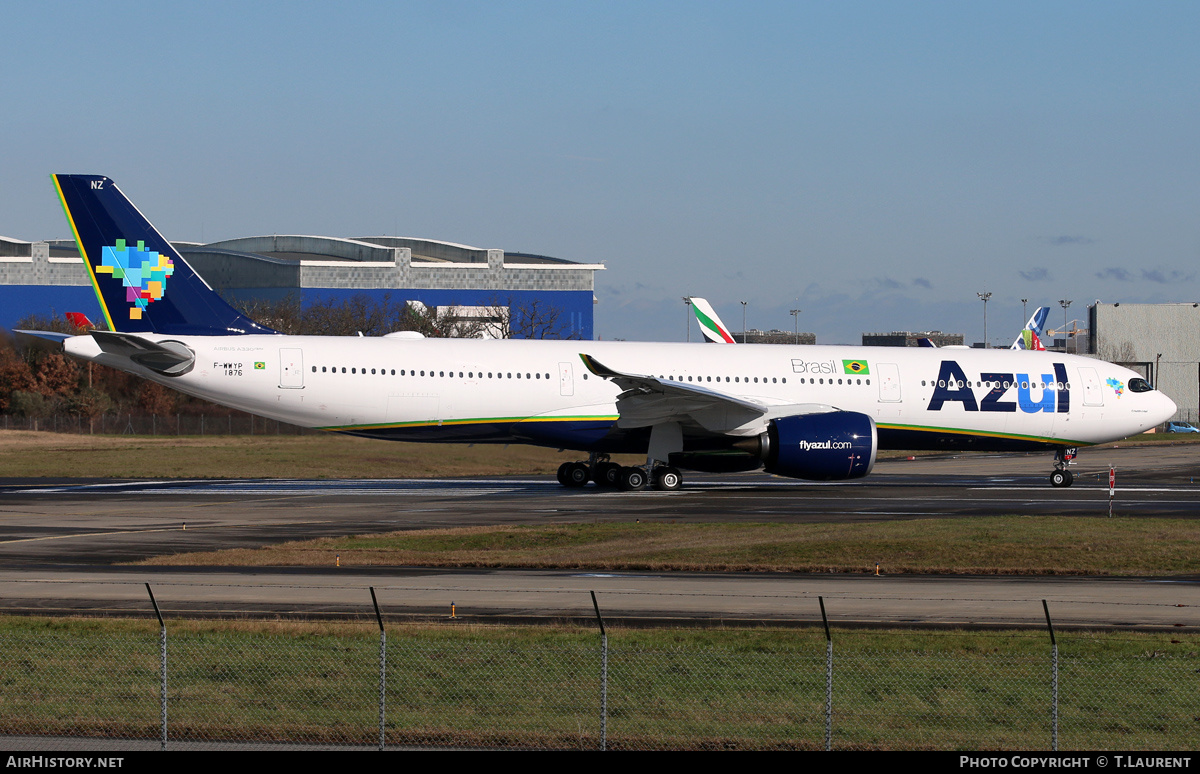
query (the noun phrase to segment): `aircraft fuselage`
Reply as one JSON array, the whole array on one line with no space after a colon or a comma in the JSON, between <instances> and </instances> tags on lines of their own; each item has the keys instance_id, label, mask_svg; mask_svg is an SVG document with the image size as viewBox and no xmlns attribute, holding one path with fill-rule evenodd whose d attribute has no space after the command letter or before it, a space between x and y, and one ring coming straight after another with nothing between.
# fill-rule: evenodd
<instances>
[{"instance_id":1,"label":"aircraft fuselage","mask_svg":"<svg viewBox=\"0 0 1200 774\"><path fill-rule=\"evenodd\" d=\"M984 450L1018 450L1094 444L1123 438L1152 428L1175 412L1172 402L1156 390L1132 391L1127 386L1140 375L1128 369L1091 358L1037 351L764 345L718 346L664 343L285 336L281 335L179 336L140 334L150 342L178 342L196 354L193 368L180 376L165 376L99 350L90 335L68 339L65 348L73 355L127 370L190 395L300 426L396 440L505 443L518 442L584 451L645 451L649 424L618 422L618 387L586 369L579 355L587 354L625 373L651 376L772 406L762 417L713 419L724 426L683 426L685 448L718 449L763 432L772 418L794 414L798 405L821 405L868 415L878 426L880 448L970 448Z\"/></svg>"}]
</instances>

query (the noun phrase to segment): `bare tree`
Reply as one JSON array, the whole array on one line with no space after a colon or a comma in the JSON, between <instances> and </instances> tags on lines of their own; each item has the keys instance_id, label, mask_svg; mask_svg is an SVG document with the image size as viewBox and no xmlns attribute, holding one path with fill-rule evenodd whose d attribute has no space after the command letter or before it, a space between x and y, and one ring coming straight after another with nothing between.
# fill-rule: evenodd
<instances>
[{"instance_id":1,"label":"bare tree","mask_svg":"<svg viewBox=\"0 0 1200 774\"><path fill-rule=\"evenodd\" d=\"M480 338L485 336L486 318L479 315L476 307L468 307L455 305L441 306L428 306L418 301L409 301L406 306L405 315L399 330L411 330L419 332L427 337L440 338Z\"/></svg>"},{"instance_id":2,"label":"bare tree","mask_svg":"<svg viewBox=\"0 0 1200 774\"><path fill-rule=\"evenodd\" d=\"M572 330L563 308L550 303L543 298L534 297L516 302L512 297L505 300L494 300L485 308L489 311L485 329L491 338L555 339L580 339L580 333Z\"/></svg>"},{"instance_id":3,"label":"bare tree","mask_svg":"<svg viewBox=\"0 0 1200 774\"><path fill-rule=\"evenodd\" d=\"M1130 363L1135 361L1136 357L1136 350L1131 340L1126 340L1120 343L1114 342L1104 342L1101 346L1098 354L1101 359L1109 362L1118 363Z\"/></svg>"}]
</instances>

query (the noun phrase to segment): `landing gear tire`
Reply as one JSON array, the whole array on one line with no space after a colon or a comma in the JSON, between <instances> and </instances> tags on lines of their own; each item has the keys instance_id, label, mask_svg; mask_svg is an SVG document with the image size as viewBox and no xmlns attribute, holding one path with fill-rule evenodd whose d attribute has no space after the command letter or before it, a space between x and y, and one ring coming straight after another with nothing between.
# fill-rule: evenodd
<instances>
[{"instance_id":1,"label":"landing gear tire","mask_svg":"<svg viewBox=\"0 0 1200 774\"><path fill-rule=\"evenodd\" d=\"M615 463L609 462L601 462L594 466L594 473L593 478L598 487L617 488L619 483L619 478L621 466Z\"/></svg>"},{"instance_id":2,"label":"landing gear tire","mask_svg":"<svg viewBox=\"0 0 1200 774\"><path fill-rule=\"evenodd\" d=\"M564 486L571 488L579 488L585 486L590 479L590 473L587 465L580 462L568 462L561 465L557 473L558 481Z\"/></svg>"},{"instance_id":3,"label":"landing gear tire","mask_svg":"<svg viewBox=\"0 0 1200 774\"><path fill-rule=\"evenodd\" d=\"M1053 471L1050 478L1051 486L1058 488L1062 488L1071 486L1073 482L1073 474L1068 470L1064 469Z\"/></svg>"},{"instance_id":4,"label":"landing gear tire","mask_svg":"<svg viewBox=\"0 0 1200 774\"><path fill-rule=\"evenodd\" d=\"M653 476L654 488L661 491L674 491L680 489L682 484L682 478L678 469L671 467L662 467L655 470Z\"/></svg>"},{"instance_id":5,"label":"landing gear tire","mask_svg":"<svg viewBox=\"0 0 1200 774\"><path fill-rule=\"evenodd\" d=\"M639 491L645 489L647 485L647 477L645 472L642 468L636 467L626 467L620 469L618 480L618 486L621 491Z\"/></svg>"}]
</instances>

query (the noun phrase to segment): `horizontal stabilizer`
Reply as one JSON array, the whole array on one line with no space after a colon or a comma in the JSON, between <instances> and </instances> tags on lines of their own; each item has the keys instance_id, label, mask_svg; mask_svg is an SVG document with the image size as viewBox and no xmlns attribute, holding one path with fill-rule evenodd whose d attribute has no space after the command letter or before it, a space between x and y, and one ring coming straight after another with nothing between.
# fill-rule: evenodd
<instances>
[{"instance_id":1,"label":"horizontal stabilizer","mask_svg":"<svg viewBox=\"0 0 1200 774\"><path fill-rule=\"evenodd\" d=\"M194 367L195 355L190 349L181 343L172 341L153 342L135 335L122 333L94 331L90 335L104 353L126 358L135 363L158 373L168 376L177 376L188 373Z\"/></svg>"},{"instance_id":2,"label":"horizontal stabilizer","mask_svg":"<svg viewBox=\"0 0 1200 774\"><path fill-rule=\"evenodd\" d=\"M73 334L50 331L18 330L14 329L13 333L23 336L30 337L40 340L58 343L59 345L68 338L70 338Z\"/></svg>"}]
</instances>

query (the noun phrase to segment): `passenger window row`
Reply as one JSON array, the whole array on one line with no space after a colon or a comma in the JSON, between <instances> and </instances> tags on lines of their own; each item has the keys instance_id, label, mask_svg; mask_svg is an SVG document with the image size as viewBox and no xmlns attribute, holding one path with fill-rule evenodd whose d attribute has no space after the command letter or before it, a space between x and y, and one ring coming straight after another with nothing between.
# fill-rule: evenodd
<instances>
[{"instance_id":1,"label":"passenger window row","mask_svg":"<svg viewBox=\"0 0 1200 774\"><path fill-rule=\"evenodd\" d=\"M1058 382L1032 382L1024 381L1020 382L1012 381L979 381L975 382L958 380L948 380L930 381L922 380L921 386L929 386L946 387L963 389L969 387L982 387L993 389L1016 387L1023 389L1071 389L1070 383Z\"/></svg>"},{"instance_id":2,"label":"passenger window row","mask_svg":"<svg viewBox=\"0 0 1200 774\"><path fill-rule=\"evenodd\" d=\"M375 375L438 378L500 379L551 380L551 373L525 372L489 372L404 369L368 368L337 366L314 366L310 367L312 373L326 373L358 375ZM690 376L679 375L677 380L698 383L740 383L750 384L787 383L787 377L711 376ZM800 378L800 383L834 385L834 378ZM836 384L863 385L864 379L837 378ZM660 375L659 378L675 381L676 375ZM581 377L586 381L590 376L585 372ZM864 384L870 385L870 379L866 379Z\"/></svg>"},{"instance_id":3,"label":"passenger window row","mask_svg":"<svg viewBox=\"0 0 1200 774\"><path fill-rule=\"evenodd\" d=\"M397 376L447 378L466 378L473 379L477 378L500 379L540 379L551 380L551 373L491 372L458 371L403 369L397 369L345 367L336 367L320 366L319 373L359 374L364 375L372 374ZM310 370L314 373L318 373L318 366L313 365Z\"/></svg>"},{"instance_id":4,"label":"passenger window row","mask_svg":"<svg viewBox=\"0 0 1200 774\"><path fill-rule=\"evenodd\" d=\"M700 382L751 383L787 383L787 377L762 377L698 376L694 377L679 375L678 381ZM832 377L827 378L819 378L799 379L800 383L819 384L827 384L831 385L835 383ZM835 384L860 385L864 384L863 379L838 378ZM660 375L659 379L677 380L675 375ZM869 385L871 379L866 379L865 384Z\"/></svg>"}]
</instances>

